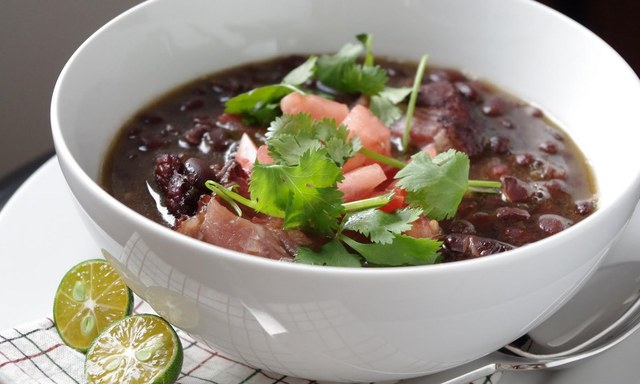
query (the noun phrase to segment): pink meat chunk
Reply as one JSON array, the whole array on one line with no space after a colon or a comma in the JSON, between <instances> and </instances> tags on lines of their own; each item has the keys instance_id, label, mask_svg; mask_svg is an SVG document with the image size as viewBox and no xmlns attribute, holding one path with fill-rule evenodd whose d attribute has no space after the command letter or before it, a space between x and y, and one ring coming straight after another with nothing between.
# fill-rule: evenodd
<instances>
[{"instance_id":1,"label":"pink meat chunk","mask_svg":"<svg viewBox=\"0 0 640 384\"><path fill-rule=\"evenodd\" d=\"M299 231L288 231L282 230L282 221L275 219L257 219L256 222L237 215L218 202L215 198L211 198L195 215L177 224L176 231L212 244L236 251L278 260L292 260L298 245L311 243L305 234Z\"/></svg>"}]
</instances>

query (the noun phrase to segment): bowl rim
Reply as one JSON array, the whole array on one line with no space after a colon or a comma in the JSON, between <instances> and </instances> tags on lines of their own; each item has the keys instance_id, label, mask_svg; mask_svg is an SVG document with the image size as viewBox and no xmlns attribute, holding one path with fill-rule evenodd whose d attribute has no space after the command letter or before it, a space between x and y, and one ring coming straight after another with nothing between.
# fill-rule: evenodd
<instances>
[{"instance_id":1,"label":"bowl rim","mask_svg":"<svg viewBox=\"0 0 640 384\"><path fill-rule=\"evenodd\" d=\"M136 227L166 237L186 249L192 249L208 258L222 258L232 262L250 265L269 270L274 269L308 274L362 276L386 276L440 273L454 273L460 270L490 268L507 263L513 263L534 253L540 253L553 248L558 244L567 242L576 237L587 228L603 224L616 205L628 195L635 195L636 202L640 195L640 173L636 174L629 188L622 192L619 198L603 208L599 207L589 216L561 232L527 245L496 254L454 262L415 266L363 268L352 268L311 265L273 260L229 249L186 236L148 218L130 208L112 196L84 171L66 144L59 117L59 103L66 79L69 75L76 60L95 39L132 15L158 3L169 2L165 0L148 0L130 8L109 21L88 37L69 58L60 73L53 90L50 112L53 139L56 153L66 179L73 178L93 197L100 200ZM589 39L596 39L610 49L627 68L631 73L636 74L622 57L605 41L582 25L557 11L541 3L527 0L513 0L530 6L543 8L555 17L559 17L583 34L587 34ZM640 80L636 77L637 83L640 89ZM594 177L597 186L598 181L595 174ZM532 247L538 250L532 253ZM93 223L99 226L92 217ZM596 186L596 196L599 190ZM79 207L87 214L84 208Z\"/></svg>"}]
</instances>

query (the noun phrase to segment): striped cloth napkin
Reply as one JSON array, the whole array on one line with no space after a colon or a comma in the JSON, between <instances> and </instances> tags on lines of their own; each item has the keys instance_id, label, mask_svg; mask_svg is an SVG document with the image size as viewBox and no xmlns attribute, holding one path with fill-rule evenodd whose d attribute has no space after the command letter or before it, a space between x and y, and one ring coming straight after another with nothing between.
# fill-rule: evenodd
<instances>
[{"instance_id":1,"label":"striped cloth napkin","mask_svg":"<svg viewBox=\"0 0 640 384\"><path fill-rule=\"evenodd\" d=\"M20 384L43 383L51 384L84 383L84 354L66 346L59 337L51 318L45 318L35 322L0 332L0 384ZM289 377L252 368L209 349L183 332L177 330L184 349L184 360L182 370L177 382L185 384L196 383L237 384L311 384L311 381ZM154 313L148 305L137 298L136 313Z\"/></svg>"}]
</instances>

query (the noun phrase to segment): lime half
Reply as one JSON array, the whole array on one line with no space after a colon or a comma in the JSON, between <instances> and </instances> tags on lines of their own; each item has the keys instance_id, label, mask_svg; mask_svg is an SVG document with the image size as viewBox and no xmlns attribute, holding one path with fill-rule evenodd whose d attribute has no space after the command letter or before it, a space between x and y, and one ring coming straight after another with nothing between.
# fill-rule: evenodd
<instances>
[{"instance_id":1,"label":"lime half","mask_svg":"<svg viewBox=\"0 0 640 384\"><path fill-rule=\"evenodd\" d=\"M53 315L56 328L62 339L68 345L82 352L86 351L101 332L115 322L131 314L133 303L133 296L131 291L121 279L111 265L104 260L95 259L82 262L71 268L64 276L57 290L54 301Z\"/></svg>"},{"instance_id":2,"label":"lime half","mask_svg":"<svg viewBox=\"0 0 640 384\"><path fill-rule=\"evenodd\" d=\"M110 384L114 383L131 384L162 383L167 384L175 382L181 370L183 361L183 350L180 340L172 326L165 320L159 316L148 314L141 314L125 318L114 324L97 337L87 354L85 365L85 372L88 383Z\"/></svg>"}]
</instances>

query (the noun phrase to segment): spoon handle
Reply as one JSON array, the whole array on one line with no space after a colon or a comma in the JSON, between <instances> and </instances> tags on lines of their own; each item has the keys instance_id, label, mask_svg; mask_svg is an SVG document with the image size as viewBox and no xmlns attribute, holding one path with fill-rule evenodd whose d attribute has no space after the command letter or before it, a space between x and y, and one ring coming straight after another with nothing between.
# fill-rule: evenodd
<instances>
[{"instance_id":1,"label":"spoon handle","mask_svg":"<svg viewBox=\"0 0 640 384\"><path fill-rule=\"evenodd\" d=\"M498 371L498 363L491 363L468 372L446 381L442 382L442 384L468 384L476 380L484 378L493 374Z\"/></svg>"}]
</instances>

